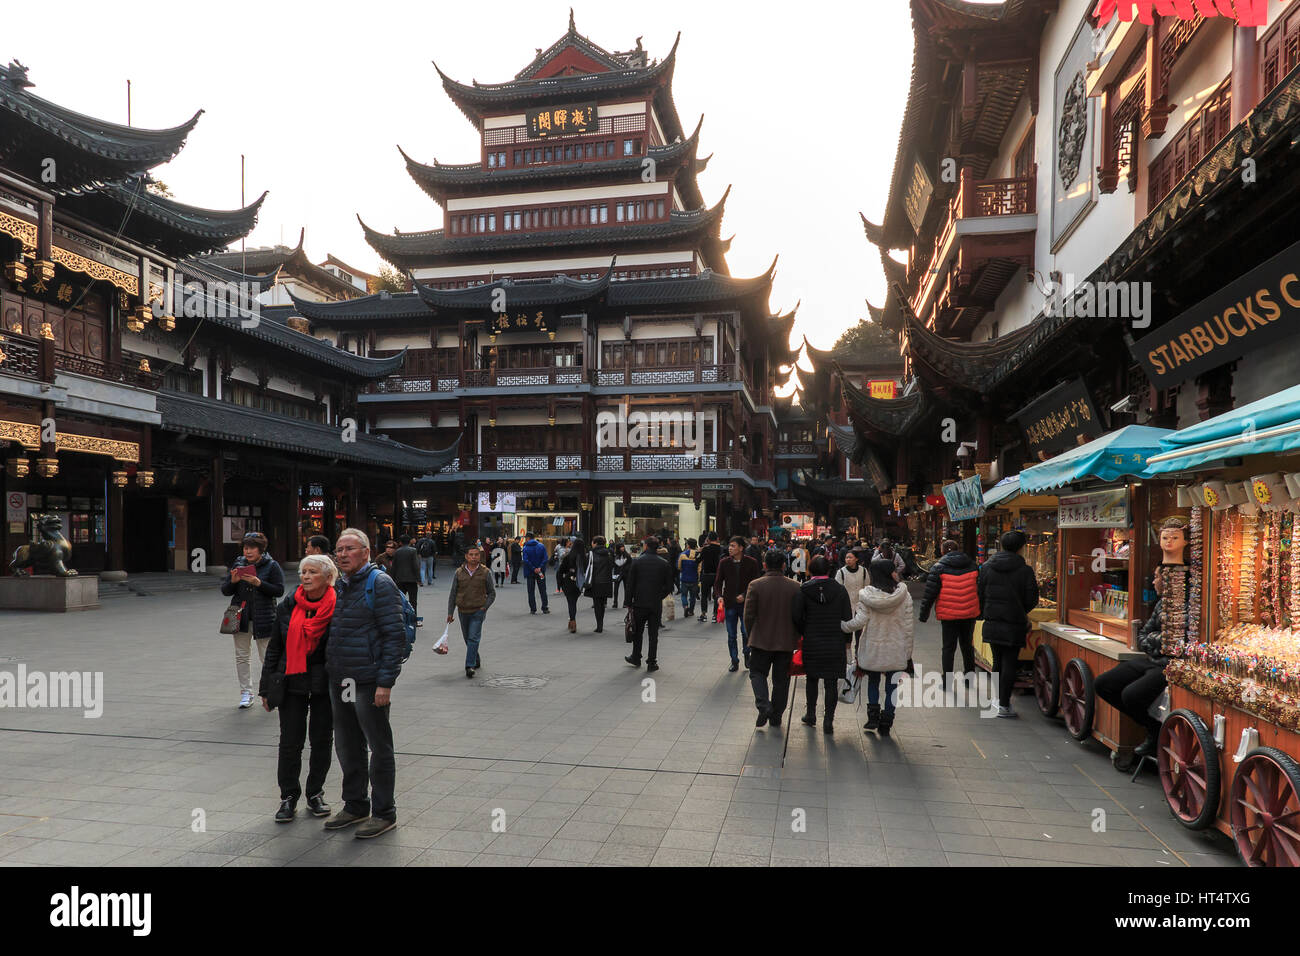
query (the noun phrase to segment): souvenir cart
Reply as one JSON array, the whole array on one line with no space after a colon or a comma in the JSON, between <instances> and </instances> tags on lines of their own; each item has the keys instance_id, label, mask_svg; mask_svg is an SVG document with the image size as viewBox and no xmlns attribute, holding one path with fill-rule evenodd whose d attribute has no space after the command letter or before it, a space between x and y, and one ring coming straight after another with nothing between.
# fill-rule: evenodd
<instances>
[{"instance_id":1,"label":"souvenir cart","mask_svg":"<svg viewBox=\"0 0 1300 956\"><path fill-rule=\"evenodd\" d=\"M1300 866L1300 602L1300 458L1300 390L1299 386L1173 434L1150 464L1153 471L1178 476L1201 533L1193 537L1192 567L1198 571L1182 627L1164 627L1170 712L1161 729L1157 758L1161 785L1175 818L1193 830L1212 825L1232 838L1243 861L1252 866Z\"/></svg>"},{"instance_id":2,"label":"souvenir cart","mask_svg":"<svg viewBox=\"0 0 1300 956\"><path fill-rule=\"evenodd\" d=\"M1175 484L1145 481L1147 459L1161 450L1159 440L1173 432L1144 426L1127 426L1021 472L1021 490L1028 493L1056 492L1059 500L1056 535L1057 607L1040 627L1043 636L1033 652L1033 688L1039 708L1047 717L1061 716L1068 732L1079 741L1093 738L1110 749L1118 767L1130 764L1133 749L1146 738L1143 728L1096 696L1094 679L1123 661L1142 656L1133 639L1157 599L1149 584L1160 559L1157 530L1161 521L1175 512Z\"/></svg>"}]
</instances>

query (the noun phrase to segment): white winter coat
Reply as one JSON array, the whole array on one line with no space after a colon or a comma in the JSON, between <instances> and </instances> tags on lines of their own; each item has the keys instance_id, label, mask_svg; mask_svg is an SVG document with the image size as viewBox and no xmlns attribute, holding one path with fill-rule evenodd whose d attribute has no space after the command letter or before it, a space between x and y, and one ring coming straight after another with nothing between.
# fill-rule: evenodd
<instances>
[{"instance_id":1,"label":"white winter coat","mask_svg":"<svg viewBox=\"0 0 1300 956\"><path fill-rule=\"evenodd\" d=\"M859 593L867 584L868 578L866 569L860 565L856 571L850 571L846 566L840 568L835 575L835 580L844 587L848 594L850 602L850 607L856 611Z\"/></svg>"},{"instance_id":2,"label":"white winter coat","mask_svg":"<svg viewBox=\"0 0 1300 956\"><path fill-rule=\"evenodd\" d=\"M886 593L870 585L859 592L855 616L849 621L841 623L841 628L846 634L865 627L858 648L858 668L866 671L887 672L904 670L913 653L914 632L913 601L905 585L898 585L892 593Z\"/></svg>"}]
</instances>

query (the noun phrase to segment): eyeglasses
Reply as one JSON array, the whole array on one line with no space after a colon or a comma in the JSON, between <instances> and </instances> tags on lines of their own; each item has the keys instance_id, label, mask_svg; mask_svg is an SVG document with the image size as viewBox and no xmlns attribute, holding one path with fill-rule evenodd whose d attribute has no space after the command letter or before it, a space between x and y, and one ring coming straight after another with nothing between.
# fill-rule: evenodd
<instances>
[{"instance_id":1,"label":"eyeglasses","mask_svg":"<svg viewBox=\"0 0 1300 956\"><path fill-rule=\"evenodd\" d=\"M343 555L355 551L364 550L357 546L351 546L349 547L340 547L336 548L334 553L337 555Z\"/></svg>"}]
</instances>

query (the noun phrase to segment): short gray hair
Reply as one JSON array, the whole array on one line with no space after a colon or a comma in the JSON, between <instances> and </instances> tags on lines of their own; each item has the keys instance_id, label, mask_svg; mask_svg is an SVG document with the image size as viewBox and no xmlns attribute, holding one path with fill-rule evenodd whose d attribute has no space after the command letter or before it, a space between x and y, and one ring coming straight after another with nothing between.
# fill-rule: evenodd
<instances>
[{"instance_id":1,"label":"short gray hair","mask_svg":"<svg viewBox=\"0 0 1300 956\"><path fill-rule=\"evenodd\" d=\"M340 533L338 540L351 536L359 540L363 548L370 550L370 542L368 537L365 532L355 528L347 528Z\"/></svg>"},{"instance_id":2,"label":"short gray hair","mask_svg":"<svg viewBox=\"0 0 1300 956\"><path fill-rule=\"evenodd\" d=\"M330 558L324 555L309 555L302 558L299 562L299 571L308 567L314 568L321 572L325 577L329 586L333 586L337 579L338 571L336 566Z\"/></svg>"}]
</instances>

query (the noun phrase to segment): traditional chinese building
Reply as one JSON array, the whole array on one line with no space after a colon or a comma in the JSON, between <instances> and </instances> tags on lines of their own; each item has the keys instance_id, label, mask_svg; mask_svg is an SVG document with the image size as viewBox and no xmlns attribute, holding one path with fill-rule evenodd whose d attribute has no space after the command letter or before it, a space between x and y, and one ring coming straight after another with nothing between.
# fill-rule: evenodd
<instances>
[{"instance_id":1,"label":"traditional chinese building","mask_svg":"<svg viewBox=\"0 0 1300 956\"><path fill-rule=\"evenodd\" d=\"M912 0L915 51L912 78L883 222L863 224L885 271L889 298L874 318L902 336L903 388L895 399L874 398L845 375L838 377L859 444L893 470L895 497L914 509L944 481L978 472L989 485L1031 463L1128 424L1184 426L1293 384L1300 335L1244 321L1223 343L1204 348L1191 333L1233 282L1287 249L1294 240L1282 217L1300 186L1300 167L1289 154L1297 123L1294 41L1300 34L1300 17L1292 4L1270 2L1266 27L1241 27L1226 17L1159 17L1154 25L1116 20L1098 32L1086 0L1010 0L1002 4Z\"/></svg>"},{"instance_id":2,"label":"traditional chinese building","mask_svg":"<svg viewBox=\"0 0 1300 956\"><path fill-rule=\"evenodd\" d=\"M775 487L775 387L779 370L796 359L789 344L794 314L772 315L768 302L775 265L755 278L733 278L724 258L730 240L720 238L725 196L706 206L696 179L708 160L697 155L701 124L686 132L671 95L677 44L662 61L652 61L641 48L613 54L579 34L571 21L568 31L507 82L462 84L438 71L444 89L476 130L480 155L470 163L449 165L402 156L408 173L442 209L442 229L385 235L362 224L366 239L383 258L413 277L415 291L326 304L294 301L315 335L370 358L407 352L401 372L373 384L358 402L372 430L431 450L457 441L458 458L415 492L432 525L438 515L457 515L473 535L532 530L548 538L575 531L628 537L667 527L684 536L768 526Z\"/></svg>"},{"instance_id":3,"label":"traditional chinese building","mask_svg":"<svg viewBox=\"0 0 1300 956\"><path fill-rule=\"evenodd\" d=\"M80 114L34 95L25 69L16 62L0 70L0 314L0 445L5 455L3 553L27 539L34 514L57 513L73 549L72 566L82 573L194 569L196 555L214 571L236 553L243 530L265 531L274 554L292 566L310 529L329 532L393 509L404 481L436 471L449 457L366 434L356 403L356 393L399 368L403 357L358 357L306 333L279 310L256 311L257 298L270 290L292 256L256 275L232 271L207 257L249 233L265 197L234 211L201 209L161 195L149 172L177 155L199 115L170 130L141 130ZM354 285L313 266L334 297L360 293Z\"/></svg>"}]
</instances>

